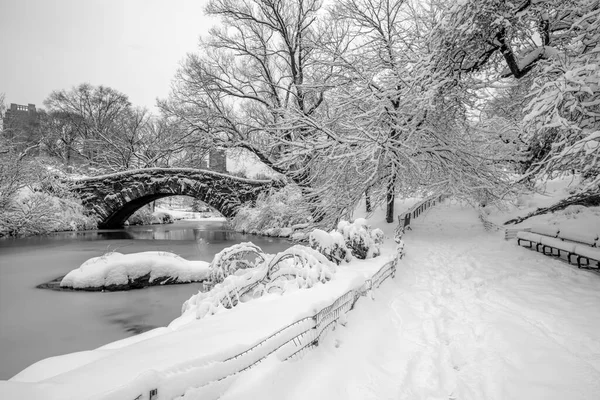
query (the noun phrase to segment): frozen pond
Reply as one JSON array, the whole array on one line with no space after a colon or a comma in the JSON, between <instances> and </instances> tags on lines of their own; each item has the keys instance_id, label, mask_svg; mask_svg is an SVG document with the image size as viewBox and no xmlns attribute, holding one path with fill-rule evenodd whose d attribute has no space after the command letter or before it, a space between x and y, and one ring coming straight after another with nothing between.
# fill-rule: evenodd
<instances>
[{"instance_id":1,"label":"frozen pond","mask_svg":"<svg viewBox=\"0 0 600 400\"><path fill-rule=\"evenodd\" d=\"M130 227L124 230L59 233L43 237L0 240L0 380L6 380L36 361L56 355L89 349L167 324L179 315L182 303L199 290L201 283L147 288L126 292L62 292L35 288L40 284L66 274L88 259L114 250L123 253L160 250L173 252L187 259L211 261L214 255L225 247L244 241L252 241L266 252L274 253L290 247L288 240L240 234L226 229L223 222L180 221L169 225Z\"/></svg>"}]
</instances>

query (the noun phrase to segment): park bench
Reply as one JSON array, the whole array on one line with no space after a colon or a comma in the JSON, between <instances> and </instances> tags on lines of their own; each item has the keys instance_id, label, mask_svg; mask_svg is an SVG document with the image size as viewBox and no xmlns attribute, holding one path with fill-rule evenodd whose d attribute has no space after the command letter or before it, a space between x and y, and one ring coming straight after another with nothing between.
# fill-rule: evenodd
<instances>
[{"instance_id":1,"label":"park bench","mask_svg":"<svg viewBox=\"0 0 600 400\"><path fill-rule=\"evenodd\" d=\"M579 268L600 268L600 243L599 232L585 232L576 229L562 228L550 225L534 225L527 231L519 231L517 234L517 241L518 245L533 249L534 245L537 252L541 251L546 255L561 256L561 253L565 253L570 264L576 262Z\"/></svg>"}]
</instances>

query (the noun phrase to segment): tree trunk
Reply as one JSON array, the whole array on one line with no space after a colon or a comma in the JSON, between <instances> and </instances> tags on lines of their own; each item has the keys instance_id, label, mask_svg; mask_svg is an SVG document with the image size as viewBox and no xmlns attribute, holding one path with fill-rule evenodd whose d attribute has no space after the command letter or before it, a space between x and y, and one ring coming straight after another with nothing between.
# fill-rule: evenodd
<instances>
[{"instance_id":1,"label":"tree trunk","mask_svg":"<svg viewBox=\"0 0 600 400\"><path fill-rule=\"evenodd\" d=\"M366 212L368 213L372 212L372 208L370 196L370 195L368 187L365 191L365 196Z\"/></svg>"},{"instance_id":2,"label":"tree trunk","mask_svg":"<svg viewBox=\"0 0 600 400\"><path fill-rule=\"evenodd\" d=\"M386 222L390 223L394 223L394 212L395 190L395 185L396 175L393 171L389 182L387 188L386 201L387 205L386 210Z\"/></svg>"}]
</instances>

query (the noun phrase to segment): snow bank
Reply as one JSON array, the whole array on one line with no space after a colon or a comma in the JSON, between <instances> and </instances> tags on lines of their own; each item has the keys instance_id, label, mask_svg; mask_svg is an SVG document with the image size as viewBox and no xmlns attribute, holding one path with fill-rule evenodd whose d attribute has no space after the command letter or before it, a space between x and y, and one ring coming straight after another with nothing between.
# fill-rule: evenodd
<instances>
[{"instance_id":1,"label":"snow bank","mask_svg":"<svg viewBox=\"0 0 600 400\"><path fill-rule=\"evenodd\" d=\"M566 198L575 193L580 185L580 178L577 176L565 176L552 179L542 183L538 183L532 191L526 191L500 205L500 208L486 207L485 211L488 215L488 219L492 222L500 225L509 220L529 214L539 208L543 208L548 207Z\"/></svg>"},{"instance_id":2,"label":"snow bank","mask_svg":"<svg viewBox=\"0 0 600 400\"><path fill-rule=\"evenodd\" d=\"M537 187L535 192L522 193L511 203L505 204L505 209L498 209L491 207L487 207L482 210L488 220L504 228L517 229L529 228L535 225L544 225L557 227L561 229L583 232L597 232L600 226L600 207L588 207L580 205L571 205L561 210L534 216L526 219L518 224L502 226L506 221L525 216L539 208L545 208L557 203L575 193L580 183L579 176L566 176L547 181L543 186Z\"/></svg>"},{"instance_id":3,"label":"snow bank","mask_svg":"<svg viewBox=\"0 0 600 400\"><path fill-rule=\"evenodd\" d=\"M60 286L77 289L91 288L123 289L131 285L135 287L146 284L151 285L161 284L184 283L204 280L208 276L209 270L208 263L203 261L188 261L172 253L157 251L129 254L123 254L115 252L92 258L83 263L80 267L68 273L62 280Z\"/></svg>"}]
</instances>

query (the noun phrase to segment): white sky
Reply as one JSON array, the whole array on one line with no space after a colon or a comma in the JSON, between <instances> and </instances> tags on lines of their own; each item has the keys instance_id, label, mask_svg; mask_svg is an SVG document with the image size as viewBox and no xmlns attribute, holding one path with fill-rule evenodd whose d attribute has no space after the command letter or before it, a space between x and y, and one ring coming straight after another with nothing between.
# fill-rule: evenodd
<instances>
[{"instance_id":1,"label":"white sky","mask_svg":"<svg viewBox=\"0 0 600 400\"><path fill-rule=\"evenodd\" d=\"M207 0L0 0L0 93L6 93L6 103L28 104L33 103L40 107L51 91L70 88L84 82L111 87L129 96L130 101L137 106L144 106L154 111L156 97L165 98L169 92L170 83L185 53L196 51L199 37L216 23L203 15L203 7Z\"/></svg>"}]
</instances>

